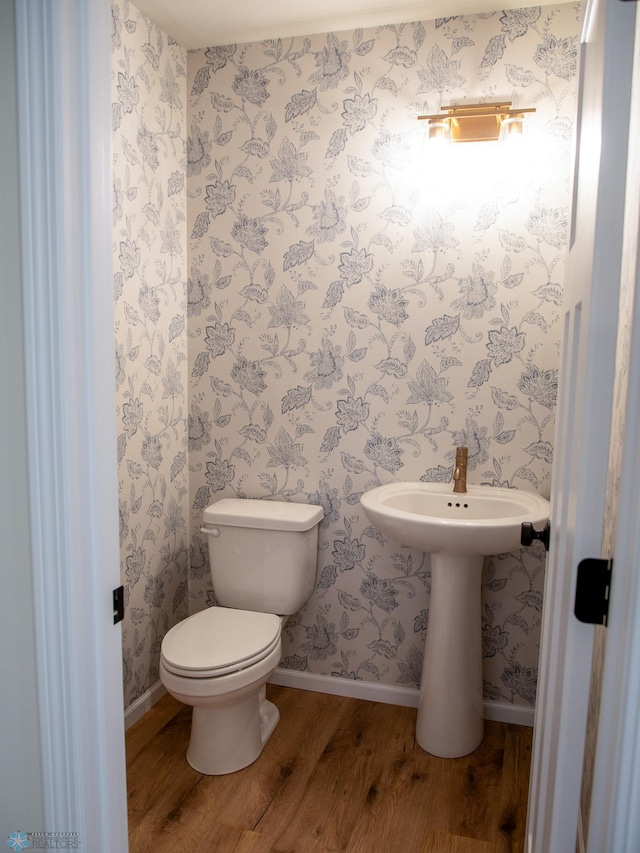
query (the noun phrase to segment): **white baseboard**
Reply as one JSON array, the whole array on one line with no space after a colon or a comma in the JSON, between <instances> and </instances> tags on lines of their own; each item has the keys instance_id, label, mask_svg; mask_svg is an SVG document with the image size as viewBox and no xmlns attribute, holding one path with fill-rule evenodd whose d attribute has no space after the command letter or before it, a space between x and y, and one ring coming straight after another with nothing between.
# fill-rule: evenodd
<instances>
[{"instance_id":1,"label":"white baseboard","mask_svg":"<svg viewBox=\"0 0 640 853\"><path fill-rule=\"evenodd\" d=\"M535 708L522 706L517 706L506 703L494 702L485 700L483 703L483 715L485 720L489 720L525 726L533 728L534 722Z\"/></svg>"},{"instance_id":2,"label":"white baseboard","mask_svg":"<svg viewBox=\"0 0 640 853\"><path fill-rule=\"evenodd\" d=\"M278 667L269 681L273 684L359 699L416 708L418 707L419 697L418 689L358 681L286 669ZM483 706L484 719L533 727L535 709L502 703L484 701Z\"/></svg>"},{"instance_id":3,"label":"white baseboard","mask_svg":"<svg viewBox=\"0 0 640 853\"><path fill-rule=\"evenodd\" d=\"M269 681L271 684L318 692L407 707L418 708L419 690L412 688L359 681L285 669L278 667ZM510 704L484 701L483 706L484 719L532 727L534 720L534 709ZM125 710L125 730L127 730L165 695L166 689L159 680Z\"/></svg>"},{"instance_id":4,"label":"white baseboard","mask_svg":"<svg viewBox=\"0 0 640 853\"><path fill-rule=\"evenodd\" d=\"M353 680L285 669L278 667L269 681L273 684L324 693L408 707L418 707L419 690L412 688L407 688Z\"/></svg>"},{"instance_id":5,"label":"white baseboard","mask_svg":"<svg viewBox=\"0 0 640 853\"><path fill-rule=\"evenodd\" d=\"M156 683L130 705L126 710L124 715L125 727L125 732L158 702L167 691L163 684L159 680Z\"/></svg>"}]
</instances>

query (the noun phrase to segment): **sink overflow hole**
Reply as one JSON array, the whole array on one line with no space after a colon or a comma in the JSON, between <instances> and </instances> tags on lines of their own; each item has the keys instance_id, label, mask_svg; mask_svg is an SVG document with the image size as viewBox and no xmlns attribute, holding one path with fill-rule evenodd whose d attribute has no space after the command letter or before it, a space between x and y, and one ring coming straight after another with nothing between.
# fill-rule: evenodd
<instances>
[{"instance_id":1,"label":"sink overflow hole","mask_svg":"<svg viewBox=\"0 0 640 853\"><path fill-rule=\"evenodd\" d=\"M455 506L459 508L462 506L464 508L468 508L468 504L466 503L461 505L460 503L456 503ZM452 502L448 502L448 506L452 508L454 504Z\"/></svg>"}]
</instances>

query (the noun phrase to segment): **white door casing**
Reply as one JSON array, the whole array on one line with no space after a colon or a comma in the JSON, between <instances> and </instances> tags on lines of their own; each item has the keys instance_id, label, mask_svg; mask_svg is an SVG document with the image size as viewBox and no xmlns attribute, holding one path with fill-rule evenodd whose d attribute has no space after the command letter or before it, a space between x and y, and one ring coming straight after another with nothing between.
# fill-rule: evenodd
<instances>
[{"instance_id":1,"label":"white door casing","mask_svg":"<svg viewBox=\"0 0 640 853\"><path fill-rule=\"evenodd\" d=\"M552 539L547 568L527 834L528 853L574 853L576 844L594 629L577 621L573 614L577 565L584 558L601 556L613 389L633 45L634 6L614 0L592 0L586 8L580 59L580 81L574 198L565 289L565 306L552 491Z\"/></svg>"},{"instance_id":2,"label":"white door casing","mask_svg":"<svg viewBox=\"0 0 640 853\"><path fill-rule=\"evenodd\" d=\"M107 853L128 850L122 680L121 629L113 623L112 590L119 585L119 568L111 236L110 11L108 0L15 0L20 152L20 184L31 536L45 825L25 830L78 833L81 849Z\"/></svg>"}]
</instances>

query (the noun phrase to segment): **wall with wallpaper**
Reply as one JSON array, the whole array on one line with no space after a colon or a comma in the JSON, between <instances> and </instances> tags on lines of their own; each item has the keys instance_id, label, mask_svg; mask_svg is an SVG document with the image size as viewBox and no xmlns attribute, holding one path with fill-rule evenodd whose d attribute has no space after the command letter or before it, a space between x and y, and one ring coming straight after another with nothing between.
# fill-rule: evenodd
<instances>
[{"instance_id":1,"label":"wall with wallpaper","mask_svg":"<svg viewBox=\"0 0 640 853\"><path fill-rule=\"evenodd\" d=\"M186 258L186 53L126 0L113 2L113 51L112 68L114 271L116 326L118 443L122 580L126 591L125 619L123 624L125 708L157 682L160 643L167 630L188 612L188 548L187 403Z\"/></svg>"},{"instance_id":2,"label":"wall with wallpaper","mask_svg":"<svg viewBox=\"0 0 640 853\"><path fill-rule=\"evenodd\" d=\"M358 503L362 491L390 480L450 480L456 444L469 446L469 481L550 492L564 257L567 236L571 147L580 8L572 3L201 50L189 54L187 92L189 400L189 478L192 545L190 572L191 610L213 603L206 556L198 532L202 510L210 501L231 495L310 502L324 506L317 590L307 606L286 626L285 668L406 687L418 685L429 609L429 559L384 538L367 521ZM543 586L544 554L534 549L488 559L483 580L484 689L487 699L527 706L534 702ZM535 107L530 150L517 156L490 143L435 152L425 149L417 114L434 112L451 101L506 98L523 107ZM130 303L150 344L156 327L135 293ZM174 343L168 329L155 397L160 395ZM128 501L133 503L159 472L146 465ZM161 454L169 467L183 450L178 434ZM158 308L170 325L179 308L167 307L164 293ZM124 383L132 398L150 404L140 385ZM144 623L150 646L160 634ZM183 363L176 350L170 361L178 372ZM174 513L183 513L185 502L175 500ZM138 371L152 352L138 355ZM144 543L130 541L131 557Z\"/></svg>"}]
</instances>

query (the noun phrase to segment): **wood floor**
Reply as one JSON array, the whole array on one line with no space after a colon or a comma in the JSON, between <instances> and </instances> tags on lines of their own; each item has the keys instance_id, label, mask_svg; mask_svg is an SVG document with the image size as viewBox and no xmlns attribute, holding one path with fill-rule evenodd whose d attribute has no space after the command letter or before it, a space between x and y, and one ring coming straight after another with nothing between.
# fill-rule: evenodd
<instances>
[{"instance_id":1,"label":"wood floor","mask_svg":"<svg viewBox=\"0 0 640 853\"><path fill-rule=\"evenodd\" d=\"M167 695L127 732L127 760L130 852L179 853L297 853L339 851L346 853L493 853L523 850L532 729L487 721L485 741L472 755L458 759L439 759L425 753L414 741L415 710L406 708L268 685L268 696L280 708L281 720L256 763L239 772L221 777L202 776L187 764L185 755L189 737L191 710Z\"/></svg>"}]
</instances>

